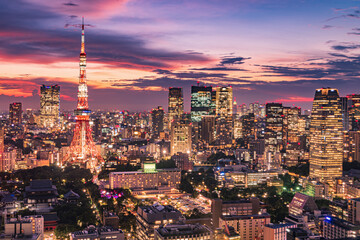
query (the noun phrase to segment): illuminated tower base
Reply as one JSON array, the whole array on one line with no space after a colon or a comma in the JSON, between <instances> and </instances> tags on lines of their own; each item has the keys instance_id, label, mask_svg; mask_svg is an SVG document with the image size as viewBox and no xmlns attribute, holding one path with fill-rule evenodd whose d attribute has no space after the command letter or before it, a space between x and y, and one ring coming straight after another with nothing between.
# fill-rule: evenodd
<instances>
[{"instance_id":1,"label":"illuminated tower base","mask_svg":"<svg viewBox=\"0 0 360 240\"><path fill-rule=\"evenodd\" d=\"M74 134L66 159L66 164L79 165L84 168L93 169L99 165L97 164L103 160L92 138L91 129L89 122L89 116L77 116L75 129L74 130Z\"/></svg>"}]
</instances>

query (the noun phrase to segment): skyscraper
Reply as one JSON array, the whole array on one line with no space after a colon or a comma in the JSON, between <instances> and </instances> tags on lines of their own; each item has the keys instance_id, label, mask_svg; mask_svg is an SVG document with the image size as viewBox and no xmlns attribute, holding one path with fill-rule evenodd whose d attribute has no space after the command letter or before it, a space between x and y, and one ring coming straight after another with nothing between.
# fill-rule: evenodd
<instances>
[{"instance_id":1,"label":"skyscraper","mask_svg":"<svg viewBox=\"0 0 360 240\"><path fill-rule=\"evenodd\" d=\"M267 163L267 169L272 169L280 167L281 161L280 151L282 150L282 146L283 134L282 135L283 127L283 107L281 103L266 103L266 115L265 138L265 148Z\"/></svg>"},{"instance_id":2,"label":"skyscraper","mask_svg":"<svg viewBox=\"0 0 360 240\"><path fill-rule=\"evenodd\" d=\"M83 167L88 168L92 170L98 165L98 161L102 161L103 160L98 151L93 140L92 135L92 131L89 123L91 111L88 105L88 92L86 76L86 58L85 47L84 24L84 20L83 18L82 27L81 43L80 64L80 70L78 90L78 97L77 108L74 112L76 116L76 124L72 141L67 154L63 161L71 164L77 164Z\"/></svg>"},{"instance_id":3,"label":"skyscraper","mask_svg":"<svg viewBox=\"0 0 360 240\"><path fill-rule=\"evenodd\" d=\"M283 122L283 146L286 152L284 159L285 159L285 165L290 166L288 167L297 165L300 154L300 137L299 120L301 113L301 108L297 107L283 107L283 114L284 115Z\"/></svg>"},{"instance_id":4,"label":"skyscraper","mask_svg":"<svg viewBox=\"0 0 360 240\"><path fill-rule=\"evenodd\" d=\"M350 106L349 108L349 103L351 104L352 101L349 98L349 96L345 97L340 97L341 109L342 118L343 126L343 130L345 131L349 131L350 124L349 120L350 120L349 114L349 110L351 110Z\"/></svg>"},{"instance_id":5,"label":"skyscraper","mask_svg":"<svg viewBox=\"0 0 360 240\"><path fill-rule=\"evenodd\" d=\"M233 90L231 86L228 87L218 87L216 90L216 128L217 126L216 134L216 138L217 143L221 145L226 144L232 144L233 125L232 127L233 109Z\"/></svg>"},{"instance_id":6,"label":"skyscraper","mask_svg":"<svg viewBox=\"0 0 360 240\"><path fill-rule=\"evenodd\" d=\"M345 119L349 125L347 129L343 129L346 130L348 130L350 125L350 130L355 131L359 131L360 129L360 94L350 94L352 95L347 95L348 105L347 103L348 110L347 115L344 116L349 118L347 120L345 117Z\"/></svg>"},{"instance_id":7,"label":"skyscraper","mask_svg":"<svg viewBox=\"0 0 360 240\"><path fill-rule=\"evenodd\" d=\"M160 132L163 132L164 130L164 111L162 106L158 106L158 107L154 109L153 108L151 112L152 122L152 126L153 138L159 138L160 134Z\"/></svg>"},{"instance_id":8,"label":"skyscraper","mask_svg":"<svg viewBox=\"0 0 360 240\"><path fill-rule=\"evenodd\" d=\"M171 122L175 119L180 119L184 111L184 107L183 94L182 88L175 88L171 87L169 88L168 107L169 122L171 125Z\"/></svg>"},{"instance_id":9,"label":"skyscraper","mask_svg":"<svg viewBox=\"0 0 360 240\"><path fill-rule=\"evenodd\" d=\"M190 154L191 152L191 142L192 144L191 137L191 123L181 120L183 121L175 121L171 126L171 148L170 150L172 155L179 153L183 153Z\"/></svg>"},{"instance_id":10,"label":"skyscraper","mask_svg":"<svg viewBox=\"0 0 360 240\"><path fill-rule=\"evenodd\" d=\"M14 102L9 105L9 117L11 124L21 124L22 120L22 103L20 102Z\"/></svg>"},{"instance_id":11,"label":"skyscraper","mask_svg":"<svg viewBox=\"0 0 360 240\"><path fill-rule=\"evenodd\" d=\"M214 96L212 93L212 87L200 86L192 86L191 89L191 121L194 122L200 122L202 116L211 114L212 108L213 108L213 104L212 100Z\"/></svg>"},{"instance_id":12,"label":"skyscraper","mask_svg":"<svg viewBox=\"0 0 360 240\"><path fill-rule=\"evenodd\" d=\"M52 128L58 126L59 124L59 119L60 97L60 86L57 85L49 86L42 85L40 88L40 94L41 92L40 101L40 120L42 127L48 128Z\"/></svg>"},{"instance_id":13,"label":"skyscraper","mask_svg":"<svg viewBox=\"0 0 360 240\"><path fill-rule=\"evenodd\" d=\"M210 115L206 116L202 116L201 123L201 140L206 144L212 144L214 140L215 126L215 116L213 115Z\"/></svg>"},{"instance_id":14,"label":"skyscraper","mask_svg":"<svg viewBox=\"0 0 360 240\"><path fill-rule=\"evenodd\" d=\"M223 118L227 118L233 114L233 90L231 86L227 87L218 87L216 90L216 116L219 117Z\"/></svg>"},{"instance_id":15,"label":"skyscraper","mask_svg":"<svg viewBox=\"0 0 360 240\"><path fill-rule=\"evenodd\" d=\"M248 110L246 104L244 103L240 105L238 105L238 108L237 113L238 113L240 117L248 114Z\"/></svg>"},{"instance_id":16,"label":"skyscraper","mask_svg":"<svg viewBox=\"0 0 360 240\"><path fill-rule=\"evenodd\" d=\"M338 177L342 176L343 148L343 135L342 131L343 129L340 100L338 90L333 88L316 89L312 110L310 128L310 177L324 179Z\"/></svg>"},{"instance_id":17,"label":"skyscraper","mask_svg":"<svg viewBox=\"0 0 360 240\"><path fill-rule=\"evenodd\" d=\"M242 137L244 141L244 144L247 145L249 144L251 140L256 138L256 128L255 121L256 121L255 117L253 113L249 113L245 115L244 114L241 118L242 126Z\"/></svg>"}]
</instances>

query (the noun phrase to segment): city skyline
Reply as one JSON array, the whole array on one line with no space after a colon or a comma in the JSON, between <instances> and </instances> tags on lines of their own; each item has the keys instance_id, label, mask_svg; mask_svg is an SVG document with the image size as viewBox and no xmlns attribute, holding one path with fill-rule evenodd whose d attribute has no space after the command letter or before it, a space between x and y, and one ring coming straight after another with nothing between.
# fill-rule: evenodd
<instances>
[{"instance_id":1,"label":"city skyline","mask_svg":"<svg viewBox=\"0 0 360 240\"><path fill-rule=\"evenodd\" d=\"M88 68L90 103L93 109L127 109L131 111L149 110L157 106L167 106L168 87L183 87L185 112L189 112L191 87L199 82L215 87L231 85L238 104L254 102L281 102L285 105L296 105L310 110L314 89L324 87L338 88L341 96L357 92L359 53L359 30L357 26L360 16L355 2L351 1L298 1L200 1L194 2L185 0L180 2L156 1L120 1L110 0L90 3L80 0L57 2L49 2L41 0L19 0L0 3L2 20L0 27L1 41L0 54L1 110L6 110L10 102L23 102L23 109L31 108L39 109L40 85L61 85L61 110L73 110L76 104L77 74L78 69L77 50L80 44L79 39L81 16L85 16L85 21L88 27Z\"/></svg>"}]
</instances>

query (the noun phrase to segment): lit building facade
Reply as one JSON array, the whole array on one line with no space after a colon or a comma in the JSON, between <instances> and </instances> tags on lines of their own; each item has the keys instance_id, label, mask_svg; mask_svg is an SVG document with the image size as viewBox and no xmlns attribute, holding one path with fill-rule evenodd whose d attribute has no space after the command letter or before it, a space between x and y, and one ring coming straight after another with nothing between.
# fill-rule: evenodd
<instances>
[{"instance_id":1,"label":"lit building facade","mask_svg":"<svg viewBox=\"0 0 360 240\"><path fill-rule=\"evenodd\" d=\"M301 113L301 108L297 107L283 107L283 113L284 117L283 120L283 145L285 149L286 153L284 158L285 160L285 165L290 167L292 166L296 166L298 162L300 155L300 135L301 135L299 127L299 120Z\"/></svg>"},{"instance_id":2,"label":"lit building facade","mask_svg":"<svg viewBox=\"0 0 360 240\"><path fill-rule=\"evenodd\" d=\"M6 219L4 223L5 233L5 239L17 239L20 234L21 234L25 237L22 238L33 239L40 239L40 240L44 239L44 217L40 215L33 215L29 216L23 216L25 217L18 216L18 218L10 218Z\"/></svg>"},{"instance_id":3,"label":"lit building facade","mask_svg":"<svg viewBox=\"0 0 360 240\"><path fill-rule=\"evenodd\" d=\"M333 88L316 89L312 111L310 129L310 177L323 179L327 178L342 177L343 150L343 127L341 111L341 107L338 90Z\"/></svg>"},{"instance_id":4,"label":"lit building facade","mask_svg":"<svg viewBox=\"0 0 360 240\"><path fill-rule=\"evenodd\" d=\"M156 229L163 225L172 224L176 224L183 220L183 217L180 211L170 205L165 205L155 204L151 206L139 206L137 210L136 218L137 234L137 238L141 240L155 240L155 229Z\"/></svg>"},{"instance_id":5,"label":"lit building facade","mask_svg":"<svg viewBox=\"0 0 360 240\"><path fill-rule=\"evenodd\" d=\"M143 170L141 171L115 172L111 172L109 176L109 183L111 189L123 188L127 188L133 190L133 193L140 193L146 190L163 190L165 191L170 190L173 188L177 188L180 183L181 177L181 173L179 169L156 170L155 163L144 163Z\"/></svg>"},{"instance_id":6,"label":"lit building facade","mask_svg":"<svg viewBox=\"0 0 360 240\"><path fill-rule=\"evenodd\" d=\"M323 232L322 236L326 239L344 239L355 238L360 236L360 226L359 226L338 218L327 216L329 217L325 217L325 219L323 222Z\"/></svg>"},{"instance_id":7,"label":"lit building facade","mask_svg":"<svg viewBox=\"0 0 360 240\"><path fill-rule=\"evenodd\" d=\"M347 105L348 109L347 108L348 112L346 116L348 117L347 122L349 125L347 129L343 129L346 130L359 131L360 129L360 94L351 94L346 97L348 101Z\"/></svg>"},{"instance_id":8,"label":"lit building facade","mask_svg":"<svg viewBox=\"0 0 360 240\"><path fill-rule=\"evenodd\" d=\"M264 229L266 225L270 223L270 215L267 213L261 213L263 214L247 215L239 215L221 216L220 221L220 227L233 227L236 232L240 235L240 239L245 240L254 240L252 239L264 240Z\"/></svg>"},{"instance_id":9,"label":"lit building facade","mask_svg":"<svg viewBox=\"0 0 360 240\"><path fill-rule=\"evenodd\" d=\"M171 128L171 145L170 154L173 155L177 153L185 153L189 154L191 153L192 133L191 128L192 124L185 121L176 121L172 123Z\"/></svg>"},{"instance_id":10,"label":"lit building facade","mask_svg":"<svg viewBox=\"0 0 360 240\"><path fill-rule=\"evenodd\" d=\"M201 117L201 138L203 142L207 144L211 144L214 142L215 138L214 133L215 135L215 116L213 115L206 115Z\"/></svg>"},{"instance_id":11,"label":"lit building facade","mask_svg":"<svg viewBox=\"0 0 360 240\"><path fill-rule=\"evenodd\" d=\"M344 133L344 161L350 162L354 162L355 161L360 162L360 132L358 131L349 131Z\"/></svg>"},{"instance_id":12,"label":"lit building facade","mask_svg":"<svg viewBox=\"0 0 360 240\"><path fill-rule=\"evenodd\" d=\"M217 144L221 145L230 144L232 143L233 127L233 90L231 86L227 87L220 87L216 88L216 140Z\"/></svg>"},{"instance_id":13,"label":"lit building facade","mask_svg":"<svg viewBox=\"0 0 360 240\"><path fill-rule=\"evenodd\" d=\"M213 99L214 95L212 92L212 87L200 86L192 86L191 89L191 121L194 122L200 122L202 116L211 114L211 111L213 107Z\"/></svg>"},{"instance_id":14,"label":"lit building facade","mask_svg":"<svg viewBox=\"0 0 360 240\"><path fill-rule=\"evenodd\" d=\"M53 128L59 126L59 122L60 118L59 119L60 103L60 86L56 85L52 86L48 86L42 85L40 88L40 122L42 127L49 128Z\"/></svg>"},{"instance_id":15,"label":"lit building facade","mask_svg":"<svg viewBox=\"0 0 360 240\"><path fill-rule=\"evenodd\" d=\"M9 105L9 115L10 123L13 124L21 124L22 120L22 103L20 102L14 102Z\"/></svg>"},{"instance_id":16,"label":"lit building facade","mask_svg":"<svg viewBox=\"0 0 360 240\"><path fill-rule=\"evenodd\" d=\"M169 88L168 105L168 115L170 125L171 123L175 118L175 120L180 119L184 112L184 106L183 93L183 89L181 88L177 88L171 87Z\"/></svg>"},{"instance_id":17,"label":"lit building facade","mask_svg":"<svg viewBox=\"0 0 360 240\"><path fill-rule=\"evenodd\" d=\"M296 227L296 224L291 223L287 223L277 224L270 223L270 224L265 225L264 234L264 240L282 240L287 239L287 229Z\"/></svg>"},{"instance_id":18,"label":"lit building facade","mask_svg":"<svg viewBox=\"0 0 360 240\"><path fill-rule=\"evenodd\" d=\"M219 117L227 118L233 114L233 90L231 86L227 87L220 87L216 88L216 116Z\"/></svg>"},{"instance_id":19,"label":"lit building facade","mask_svg":"<svg viewBox=\"0 0 360 240\"><path fill-rule=\"evenodd\" d=\"M153 138L158 138L160 137L160 133L164 131L164 111L163 107L159 106L158 107L154 109L153 108L151 112L152 126Z\"/></svg>"},{"instance_id":20,"label":"lit building facade","mask_svg":"<svg viewBox=\"0 0 360 240\"><path fill-rule=\"evenodd\" d=\"M275 169L280 167L281 162L280 151L282 150L283 142L283 107L281 103L266 103L266 110L265 145L265 150L266 154L267 164L266 169Z\"/></svg>"}]
</instances>

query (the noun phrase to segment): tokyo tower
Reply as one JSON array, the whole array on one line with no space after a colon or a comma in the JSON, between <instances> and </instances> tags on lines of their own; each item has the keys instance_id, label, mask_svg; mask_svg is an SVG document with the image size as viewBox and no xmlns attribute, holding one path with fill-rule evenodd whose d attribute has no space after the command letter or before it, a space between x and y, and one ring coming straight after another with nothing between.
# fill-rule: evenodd
<instances>
[{"instance_id":1,"label":"tokyo tower","mask_svg":"<svg viewBox=\"0 0 360 240\"><path fill-rule=\"evenodd\" d=\"M69 164L75 164L93 170L98 166L98 162L103 160L96 147L92 137L91 128L89 122L91 111L88 106L88 90L86 78L86 59L85 46L84 23L84 17L82 20L81 51L80 54L80 70L79 83L77 97L78 97L77 108L74 112L76 116L76 124L72 141L69 150L64 159L64 163Z\"/></svg>"}]
</instances>

